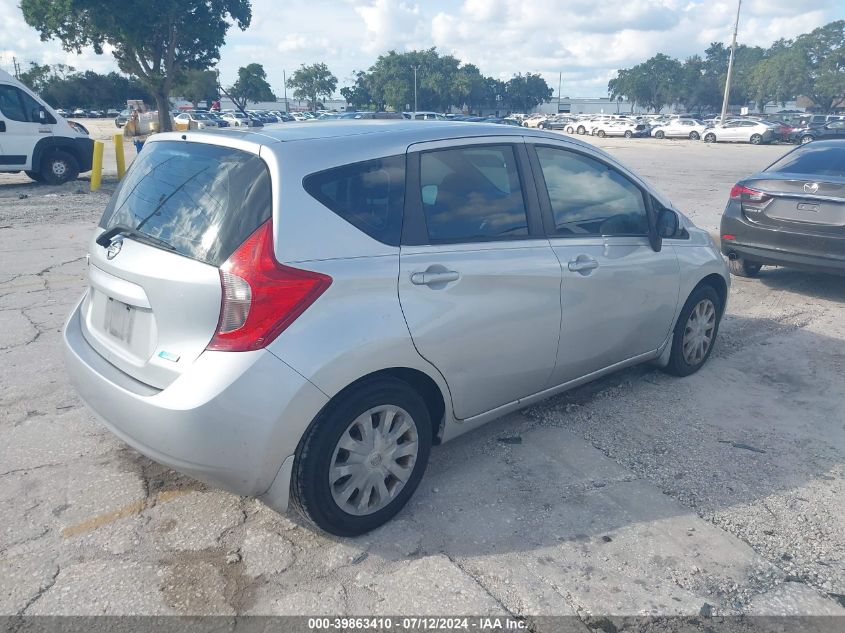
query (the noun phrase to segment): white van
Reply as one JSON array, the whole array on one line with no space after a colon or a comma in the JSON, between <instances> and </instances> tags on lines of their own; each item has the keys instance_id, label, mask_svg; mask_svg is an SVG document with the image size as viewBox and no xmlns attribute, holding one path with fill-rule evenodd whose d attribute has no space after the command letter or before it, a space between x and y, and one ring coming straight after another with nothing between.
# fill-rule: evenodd
<instances>
[{"instance_id":1,"label":"white van","mask_svg":"<svg viewBox=\"0 0 845 633\"><path fill-rule=\"evenodd\" d=\"M93 141L81 125L70 123L44 102L27 87L7 72L0 70L0 172L15 172L24 171L31 179L52 184L60 184L76 178L80 172L90 171L93 157Z\"/></svg>"}]
</instances>

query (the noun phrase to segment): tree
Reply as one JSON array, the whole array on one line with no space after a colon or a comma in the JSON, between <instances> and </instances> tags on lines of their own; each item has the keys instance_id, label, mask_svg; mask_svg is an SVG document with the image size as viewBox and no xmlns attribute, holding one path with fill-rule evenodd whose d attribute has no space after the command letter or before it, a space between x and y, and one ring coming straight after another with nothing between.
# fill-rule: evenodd
<instances>
[{"instance_id":1,"label":"tree","mask_svg":"<svg viewBox=\"0 0 845 633\"><path fill-rule=\"evenodd\" d=\"M756 65L751 74L750 81L753 97L757 104L759 112L763 112L766 104L771 101L785 105L786 101L797 97L808 89L810 85L807 79L808 70L804 59L797 50L788 47L779 50Z\"/></svg>"},{"instance_id":2,"label":"tree","mask_svg":"<svg viewBox=\"0 0 845 633\"><path fill-rule=\"evenodd\" d=\"M207 69L216 63L227 32L233 22L243 30L249 26L251 19L251 6L249 0L152 0L115 4L109 0L21 0L21 7L25 21L37 30L44 41L54 38L60 40L65 50L81 53L83 47L90 46L100 55L108 45L121 70L138 78L151 92L157 105L160 130L172 130L169 97L174 83L181 72L190 69Z\"/></svg>"},{"instance_id":3,"label":"tree","mask_svg":"<svg viewBox=\"0 0 845 633\"><path fill-rule=\"evenodd\" d=\"M680 61L659 53L648 60L631 68L618 70L617 77L608 82L608 90L612 99L623 97L650 110L658 112L666 105L680 100L683 94L682 81L683 70Z\"/></svg>"},{"instance_id":4,"label":"tree","mask_svg":"<svg viewBox=\"0 0 845 633\"><path fill-rule=\"evenodd\" d=\"M214 71L190 69L182 73L174 85L174 90L178 95L191 102L194 108L198 107L199 102L205 101L217 100L219 95L217 83L217 76Z\"/></svg>"},{"instance_id":5,"label":"tree","mask_svg":"<svg viewBox=\"0 0 845 633\"><path fill-rule=\"evenodd\" d=\"M39 94L48 83L51 77L51 69L49 65L40 65L34 62L30 62L30 69L20 74L20 81Z\"/></svg>"},{"instance_id":6,"label":"tree","mask_svg":"<svg viewBox=\"0 0 845 633\"><path fill-rule=\"evenodd\" d=\"M553 90L539 74L528 73L524 75L520 73L512 77L505 85L506 100L509 110L518 109L522 112L527 112L541 103L549 100L553 94Z\"/></svg>"},{"instance_id":7,"label":"tree","mask_svg":"<svg viewBox=\"0 0 845 633\"><path fill-rule=\"evenodd\" d=\"M811 98L815 105L825 112L829 112L845 98L845 20L839 20L828 24L796 38L793 47L802 58L807 75L808 83L806 95Z\"/></svg>"},{"instance_id":8,"label":"tree","mask_svg":"<svg viewBox=\"0 0 845 633\"><path fill-rule=\"evenodd\" d=\"M276 97L273 93L269 84L266 80L266 73L262 65L257 63L252 63L238 69L238 80L228 89L229 95L239 109L244 110L249 102L274 101Z\"/></svg>"},{"instance_id":9,"label":"tree","mask_svg":"<svg viewBox=\"0 0 845 633\"><path fill-rule=\"evenodd\" d=\"M301 65L287 80L287 87L294 89L294 98L299 99L308 99L310 110L316 110L319 97L330 98L337 88L337 80L324 63L316 63L309 65Z\"/></svg>"},{"instance_id":10,"label":"tree","mask_svg":"<svg viewBox=\"0 0 845 633\"><path fill-rule=\"evenodd\" d=\"M355 81L353 85L341 88L340 93L349 105L357 109L369 107L372 103L373 99L369 89L366 72L362 71L354 71Z\"/></svg>"}]
</instances>

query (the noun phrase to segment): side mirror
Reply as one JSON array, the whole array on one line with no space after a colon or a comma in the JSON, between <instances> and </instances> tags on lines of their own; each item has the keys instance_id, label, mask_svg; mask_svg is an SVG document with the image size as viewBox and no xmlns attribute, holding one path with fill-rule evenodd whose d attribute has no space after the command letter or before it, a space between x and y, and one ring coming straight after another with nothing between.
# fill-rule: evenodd
<instances>
[{"instance_id":1,"label":"side mirror","mask_svg":"<svg viewBox=\"0 0 845 633\"><path fill-rule=\"evenodd\" d=\"M679 219L677 213L670 209L662 208L659 212L657 218L657 234L662 239L675 237L679 229Z\"/></svg>"}]
</instances>

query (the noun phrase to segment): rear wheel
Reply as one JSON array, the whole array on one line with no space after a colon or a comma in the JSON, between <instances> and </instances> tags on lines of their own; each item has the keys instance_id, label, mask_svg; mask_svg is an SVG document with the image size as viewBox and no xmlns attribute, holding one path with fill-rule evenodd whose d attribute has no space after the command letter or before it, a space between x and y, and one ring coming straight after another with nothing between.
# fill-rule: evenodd
<instances>
[{"instance_id":1,"label":"rear wheel","mask_svg":"<svg viewBox=\"0 0 845 633\"><path fill-rule=\"evenodd\" d=\"M36 171L32 171L27 170L25 173L29 178L37 182L43 182L43 178L41 173Z\"/></svg>"},{"instance_id":2,"label":"rear wheel","mask_svg":"<svg viewBox=\"0 0 845 633\"><path fill-rule=\"evenodd\" d=\"M43 159L40 172L44 181L52 185L58 185L76 179L79 173L79 167L76 158L70 154L61 150L56 150Z\"/></svg>"},{"instance_id":3,"label":"rear wheel","mask_svg":"<svg viewBox=\"0 0 845 633\"><path fill-rule=\"evenodd\" d=\"M689 135L689 139L692 140L699 140L700 136L698 132L696 131L692 131Z\"/></svg>"},{"instance_id":4,"label":"rear wheel","mask_svg":"<svg viewBox=\"0 0 845 633\"><path fill-rule=\"evenodd\" d=\"M579 126L576 131L577 131L577 134L581 135L585 134L586 130L584 126Z\"/></svg>"},{"instance_id":5,"label":"rear wheel","mask_svg":"<svg viewBox=\"0 0 845 633\"><path fill-rule=\"evenodd\" d=\"M812 142L815 138L811 135L805 135L800 138L801 145L802 144L804 144Z\"/></svg>"},{"instance_id":6,"label":"rear wheel","mask_svg":"<svg viewBox=\"0 0 845 633\"><path fill-rule=\"evenodd\" d=\"M741 277L752 278L758 275L763 265L753 262L751 262L744 258L737 257L733 259L728 259L728 266L731 274Z\"/></svg>"},{"instance_id":7,"label":"rear wheel","mask_svg":"<svg viewBox=\"0 0 845 633\"><path fill-rule=\"evenodd\" d=\"M606 134L604 130L598 130L597 135L597 136L601 138L605 138Z\"/></svg>"},{"instance_id":8,"label":"rear wheel","mask_svg":"<svg viewBox=\"0 0 845 633\"><path fill-rule=\"evenodd\" d=\"M762 136L758 134L755 134L750 137L750 143L756 145L758 145L762 143Z\"/></svg>"},{"instance_id":9,"label":"rear wheel","mask_svg":"<svg viewBox=\"0 0 845 633\"><path fill-rule=\"evenodd\" d=\"M695 289L688 299L681 312L673 334L672 347L669 364L663 370L677 376L687 376L699 370L708 359L716 339L721 313L721 302L715 289L708 284Z\"/></svg>"},{"instance_id":10,"label":"rear wheel","mask_svg":"<svg viewBox=\"0 0 845 633\"><path fill-rule=\"evenodd\" d=\"M660 130L655 133L655 137L659 139L664 139L665 137L665 132L661 130Z\"/></svg>"},{"instance_id":11,"label":"rear wheel","mask_svg":"<svg viewBox=\"0 0 845 633\"><path fill-rule=\"evenodd\" d=\"M715 134L711 133L707 133L704 137L704 141L707 143L712 143L716 142L716 138Z\"/></svg>"},{"instance_id":12,"label":"rear wheel","mask_svg":"<svg viewBox=\"0 0 845 633\"><path fill-rule=\"evenodd\" d=\"M432 429L428 410L420 395L406 383L393 377L363 382L329 403L303 438L295 463L292 490L293 505L306 519L327 532L340 536L355 536L369 531L385 523L400 511L418 486L426 467L432 441Z\"/></svg>"},{"instance_id":13,"label":"rear wheel","mask_svg":"<svg viewBox=\"0 0 845 633\"><path fill-rule=\"evenodd\" d=\"M572 134L573 132L574 131L572 126L567 126L565 130L567 133Z\"/></svg>"}]
</instances>

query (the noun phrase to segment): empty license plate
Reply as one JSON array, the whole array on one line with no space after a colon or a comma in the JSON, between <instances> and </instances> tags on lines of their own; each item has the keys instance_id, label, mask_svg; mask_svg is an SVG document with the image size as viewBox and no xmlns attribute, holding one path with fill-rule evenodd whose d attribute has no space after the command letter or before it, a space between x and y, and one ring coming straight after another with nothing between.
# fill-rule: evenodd
<instances>
[{"instance_id":1,"label":"empty license plate","mask_svg":"<svg viewBox=\"0 0 845 633\"><path fill-rule=\"evenodd\" d=\"M132 306L111 298L109 298L106 306L105 323L105 328L108 334L121 341L125 342L129 342L135 310Z\"/></svg>"}]
</instances>

